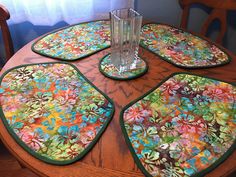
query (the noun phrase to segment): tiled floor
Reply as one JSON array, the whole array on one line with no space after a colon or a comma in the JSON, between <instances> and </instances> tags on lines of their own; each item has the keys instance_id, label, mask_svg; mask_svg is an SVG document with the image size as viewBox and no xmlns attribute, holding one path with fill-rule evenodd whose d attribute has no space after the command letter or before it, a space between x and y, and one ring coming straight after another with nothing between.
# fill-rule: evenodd
<instances>
[{"instance_id":1,"label":"tiled floor","mask_svg":"<svg viewBox=\"0 0 236 177\"><path fill-rule=\"evenodd\" d=\"M0 140L0 177L38 177L34 173L29 170L25 168L21 168L21 167L17 161L9 152L4 146L2 142Z\"/></svg>"}]
</instances>

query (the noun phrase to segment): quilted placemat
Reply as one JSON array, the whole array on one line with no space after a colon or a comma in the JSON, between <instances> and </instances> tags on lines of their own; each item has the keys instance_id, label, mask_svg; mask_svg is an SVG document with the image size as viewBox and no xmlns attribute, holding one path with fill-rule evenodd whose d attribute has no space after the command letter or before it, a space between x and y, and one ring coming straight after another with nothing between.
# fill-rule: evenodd
<instances>
[{"instance_id":1,"label":"quilted placemat","mask_svg":"<svg viewBox=\"0 0 236 177\"><path fill-rule=\"evenodd\" d=\"M109 47L110 45L110 21L94 21L92 22L83 23L67 27L51 33L41 38L35 42L32 46L32 50L37 53L45 56L62 60L71 61L77 60L88 56Z\"/></svg>"},{"instance_id":2,"label":"quilted placemat","mask_svg":"<svg viewBox=\"0 0 236 177\"><path fill-rule=\"evenodd\" d=\"M185 73L176 73L166 79L156 87L137 100L131 103L124 108L121 114L120 123L127 143L136 163L146 176L179 176L201 176L213 169L227 158L235 149L236 145L235 141L236 137L236 86L230 84L225 82L209 78L202 77Z\"/></svg>"},{"instance_id":3,"label":"quilted placemat","mask_svg":"<svg viewBox=\"0 0 236 177\"><path fill-rule=\"evenodd\" d=\"M41 160L48 163L60 165L68 164L78 160L85 156L88 151L93 147L107 126L113 115L114 111L114 106L111 100L99 90L83 76L75 66L65 63L58 63L49 63L24 65L13 68L4 73L1 78L0 93L0 100L1 104L0 111L1 118L5 126L14 139L27 151L32 155Z\"/></svg>"},{"instance_id":4,"label":"quilted placemat","mask_svg":"<svg viewBox=\"0 0 236 177\"><path fill-rule=\"evenodd\" d=\"M136 61L135 59L134 65L132 65L129 71L125 71L121 72L112 64L111 58L111 54L107 54L100 60L99 67L100 72L106 76L112 79L119 80L127 80L134 79L141 76L146 73L148 69L148 65L147 64L143 59L139 58Z\"/></svg>"},{"instance_id":5,"label":"quilted placemat","mask_svg":"<svg viewBox=\"0 0 236 177\"><path fill-rule=\"evenodd\" d=\"M204 68L213 67L226 64L230 62L231 60L230 56L222 49L218 47L212 43L190 33L184 31L175 27L163 24L147 24L142 27L140 45L143 47L156 54L163 59L172 64L179 67L186 68Z\"/></svg>"}]
</instances>

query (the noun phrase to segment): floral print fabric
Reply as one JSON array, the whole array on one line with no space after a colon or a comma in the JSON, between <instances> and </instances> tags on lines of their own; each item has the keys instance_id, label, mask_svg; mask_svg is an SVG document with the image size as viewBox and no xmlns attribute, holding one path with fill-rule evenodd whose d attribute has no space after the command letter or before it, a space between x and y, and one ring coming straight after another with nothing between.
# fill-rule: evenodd
<instances>
[{"instance_id":1,"label":"floral print fabric","mask_svg":"<svg viewBox=\"0 0 236 177\"><path fill-rule=\"evenodd\" d=\"M97 140L110 120L114 110L113 104L87 81L74 66L63 63L44 63L46 64L27 65L14 68L7 72L3 77L1 81L0 93L1 109L1 117L5 125L16 140L27 150L37 157L50 163L63 164L69 163L82 157L93 145Z\"/></svg>"},{"instance_id":2,"label":"floral print fabric","mask_svg":"<svg viewBox=\"0 0 236 177\"><path fill-rule=\"evenodd\" d=\"M146 72L148 68L146 62L140 58L134 62L135 64L135 65L130 67L132 68L128 71L120 72L114 64L112 64L111 57L111 55L109 54L102 59L99 65L100 69L101 72L106 76L114 79L123 80L127 80L131 79L136 78L142 75Z\"/></svg>"},{"instance_id":3,"label":"floral print fabric","mask_svg":"<svg viewBox=\"0 0 236 177\"><path fill-rule=\"evenodd\" d=\"M230 60L227 54L217 47L209 42L191 34L170 26L162 24L147 24L142 27L141 41L140 45L160 56L167 61L171 63L180 67L194 68L209 67L221 65L229 62Z\"/></svg>"},{"instance_id":4,"label":"floral print fabric","mask_svg":"<svg viewBox=\"0 0 236 177\"><path fill-rule=\"evenodd\" d=\"M110 21L96 21L92 22L84 23L72 26L66 28L50 34L40 39L33 44L32 49L34 52L50 57L69 61L79 59L87 56L110 46Z\"/></svg>"},{"instance_id":5,"label":"floral print fabric","mask_svg":"<svg viewBox=\"0 0 236 177\"><path fill-rule=\"evenodd\" d=\"M186 74L176 74L168 79L158 87L134 103L131 104L125 108L122 115L121 122L125 136L137 163L142 166L142 170L149 176L163 176L168 177L173 176L177 177L184 176L192 176L206 169L223 156L229 148L235 146L236 130L236 87L230 84L223 82L198 76Z\"/></svg>"}]
</instances>

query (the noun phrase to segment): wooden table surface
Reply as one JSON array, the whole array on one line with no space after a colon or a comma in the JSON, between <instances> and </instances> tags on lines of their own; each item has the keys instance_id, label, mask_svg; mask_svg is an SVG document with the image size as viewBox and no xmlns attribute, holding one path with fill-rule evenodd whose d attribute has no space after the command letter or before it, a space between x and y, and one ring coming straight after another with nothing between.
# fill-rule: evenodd
<instances>
[{"instance_id":1,"label":"wooden table surface","mask_svg":"<svg viewBox=\"0 0 236 177\"><path fill-rule=\"evenodd\" d=\"M111 50L107 49L84 59L72 62L82 73L102 91L110 97L115 102L115 114L108 127L92 150L81 160L69 165L61 166L47 164L33 157L17 144L9 134L1 121L0 122L0 137L5 145L16 158L25 166L39 175L46 176L66 176L83 176L95 177L110 176L114 177L119 176L131 176L135 177L144 176L137 167L125 142L119 123L119 114L122 107L123 107L133 100L141 96L155 86L162 80L174 72L188 72L208 76L230 82L236 82L236 56L234 56L229 52L232 57L231 63L223 66L212 68L195 70L177 68L144 49L140 48L140 54L147 62L149 66L148 72L143 77L128 81L117 81L107 78L100 73L98 67L99 59L101 58ZM56 60L35 54L31 49L32 41L16 53L5 65L0 74L13 67L19 65L24 64L46 62L51 62ZM234 152L228 159L214 170L206 175L208 176L226 176L231 173L236 169L236 152Z\"/></svg>"}]
</instances>

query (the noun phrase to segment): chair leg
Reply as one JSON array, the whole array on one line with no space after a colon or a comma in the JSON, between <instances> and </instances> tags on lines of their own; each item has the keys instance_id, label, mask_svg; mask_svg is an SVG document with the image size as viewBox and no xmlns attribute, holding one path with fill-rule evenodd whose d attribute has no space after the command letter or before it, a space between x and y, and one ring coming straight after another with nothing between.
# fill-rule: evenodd
<instances>
[{"instance_id":1,"label":"chair leg","mask_svg":"<svg viewBox=\"0 0 236 177\"><path fill-rule=\"evenodd\" d=\"M6 153L10 155L10 153L7 149L6 147L5 149L5 147L1 140L0 141L0 153L1 151L0 155L2 152L2 154L6 154ZM21 168L26 168L20 161L16 159L19 164Z\"/></svg>"}]
</instances>

